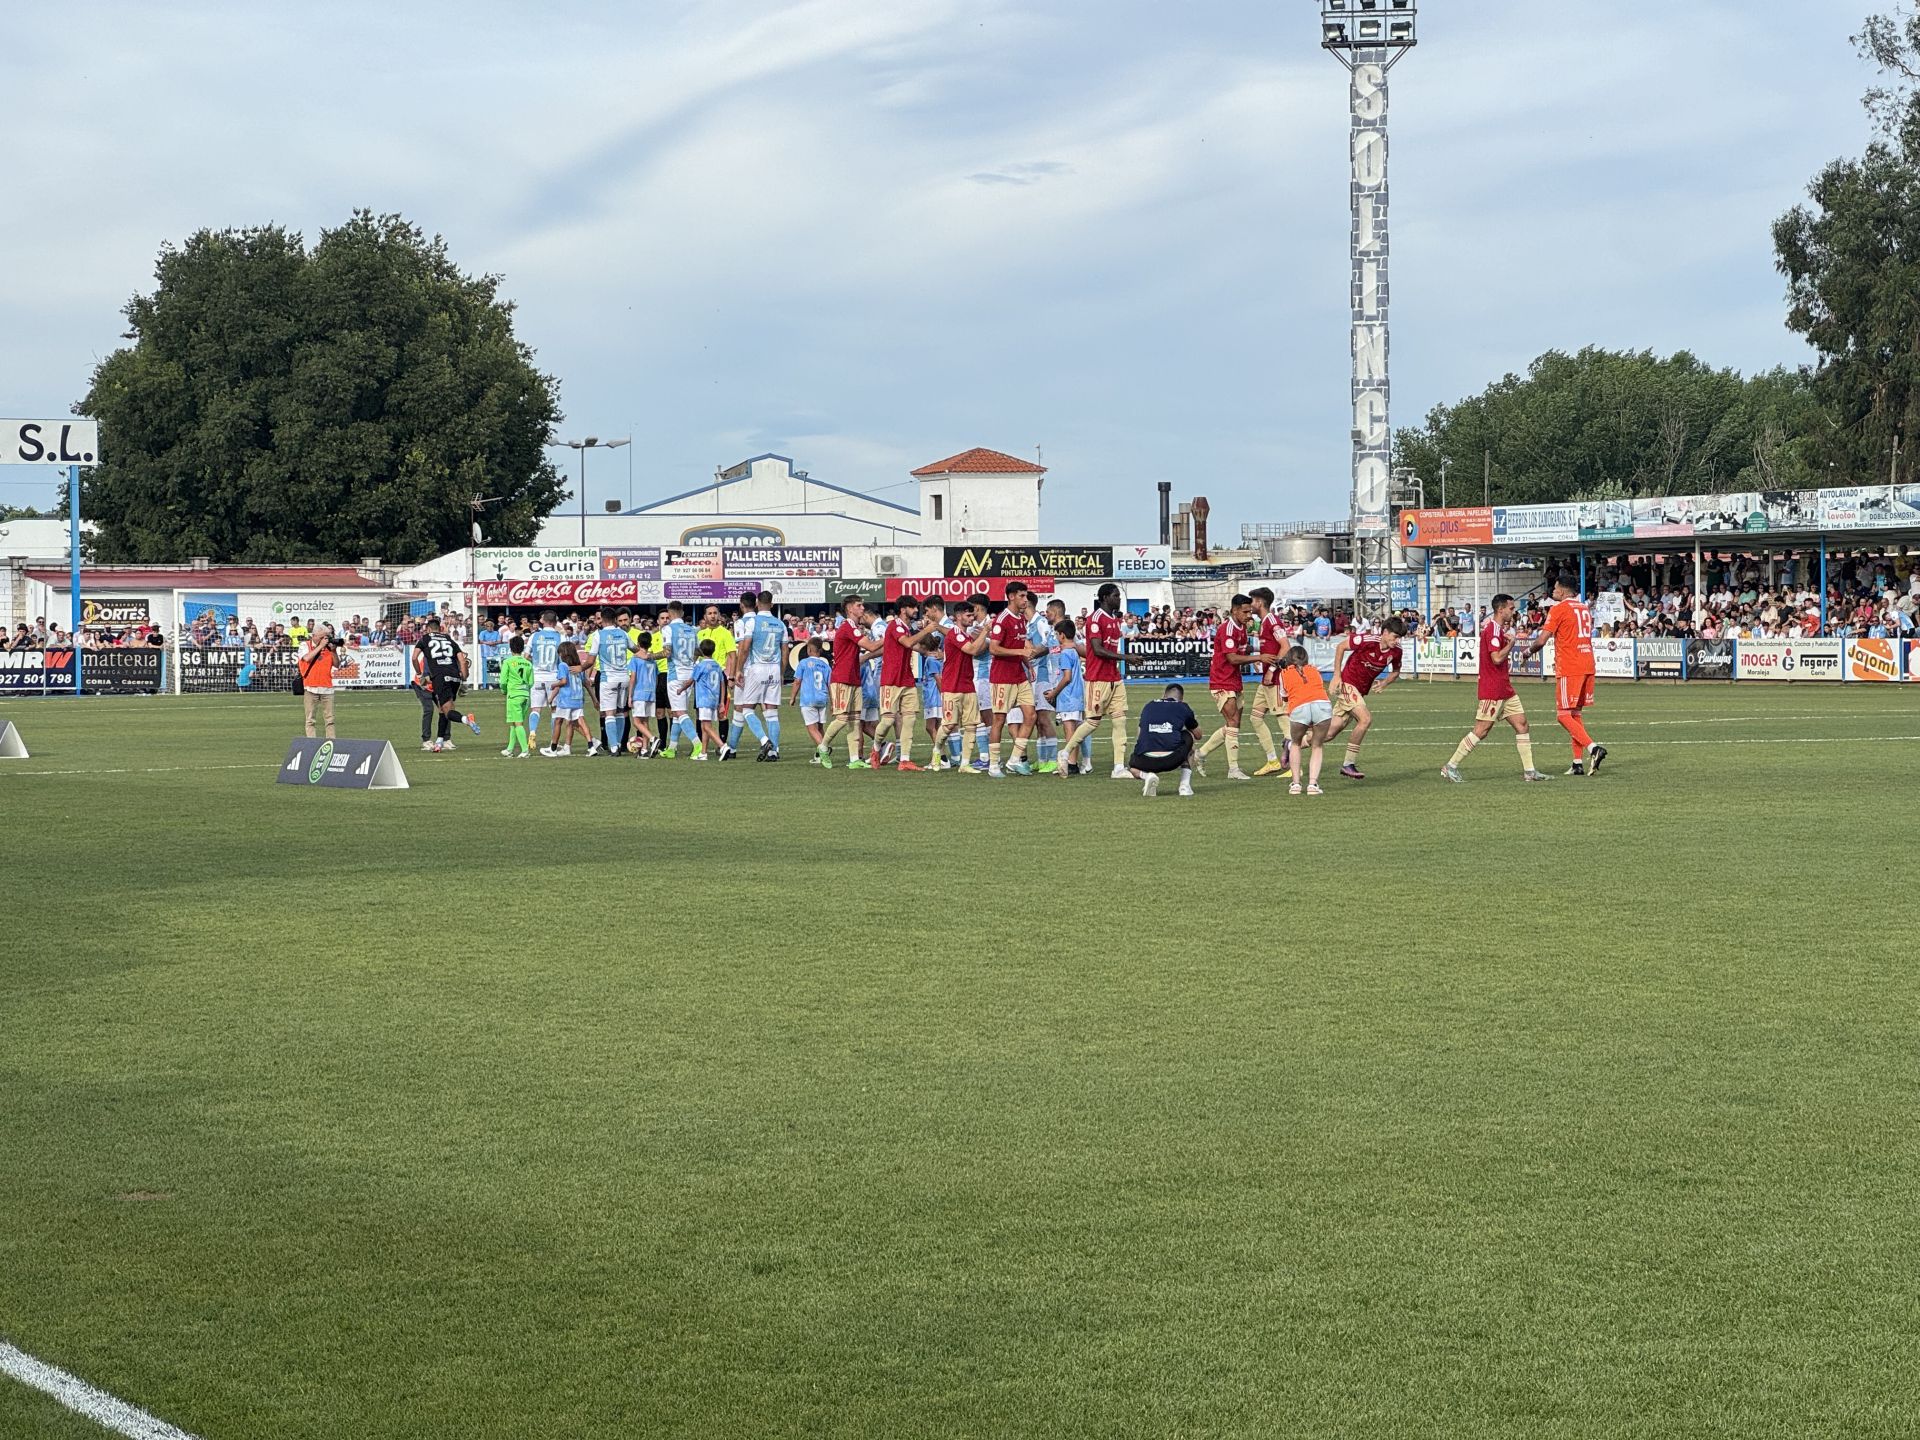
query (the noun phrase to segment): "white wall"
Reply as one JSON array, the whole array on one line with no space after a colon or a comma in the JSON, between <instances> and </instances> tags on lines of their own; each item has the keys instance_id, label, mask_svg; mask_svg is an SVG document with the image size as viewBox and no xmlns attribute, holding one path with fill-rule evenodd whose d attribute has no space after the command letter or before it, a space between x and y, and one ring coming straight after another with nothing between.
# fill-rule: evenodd
<instances>
[{"instance_id":1,"label":"white wall","mask_svg":"<svg viewBox=\"0 0 1920 1440\"><path fill-rule=\"evenodd\" d=\"M745 472L699 493L633 514L587 513L585 544L601 546L706 544L710 541L682 539L688 531L717 524L778 532L784 545L820 546L923 542L919 516L863 496L824 487L793 471L784 457L765 456L754 459ZM536 543L545 546L580 546L581 517L576 509L547 517ZM909 492L902 491L893 498L903 504Z\"/></svg>"},{"instance_id":2,"label":"white wall","mask_svg":"<svg viewBox=\"0 0 1920 1440\"><path fill-rule=\"evenodd\" d=\"M1039 542L1040 477L1033 475L948 474L923 478L920 485L923 536L929 542L944 545L1003 544L1031 544ZM941 497L941 519L932 519L935 495Z\"/></svg>"}]
</instances>

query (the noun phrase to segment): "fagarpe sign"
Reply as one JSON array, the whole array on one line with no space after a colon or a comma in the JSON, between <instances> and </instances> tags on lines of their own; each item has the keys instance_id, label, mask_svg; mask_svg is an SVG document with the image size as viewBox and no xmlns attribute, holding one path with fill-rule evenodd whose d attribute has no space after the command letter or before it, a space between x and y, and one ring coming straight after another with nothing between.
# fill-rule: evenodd
<instances>
[{"instance_id":1,"label":"fagarpe sign","mask_svg":"<svg viewBox=\"0 0 1920 1440\"><path fill-rule=\"evenodd\" d=\"M1837 639L1809 639L1792 641L1742 640L1735 642L1736 651L1734 675L1736 679L1785 681L1808 680L1833 681L1843 678L1842 640Z\"/></svg>"},{"instance_id":2,"label":"fagarpe sign","mask_svg":"<svg viewBox=\"0 0 1920 1440\"><path fill-rule=\"evenodd\" d=\"M1110 546L995 546L947 547L945 568L949 575L960 579L1000 577L1013 578L1051 577L1059 579L1110 579L1114 552Z\"/></svg>"},{"instance_id":3,"label":"fagarpe sign","mask_svg":"<svg viewBox=\"0 0 1920 1440\"><path fill-rule=\"evenodd\" d=\"M0 464L39 464L61 466L93 464L99 456L98 425L93 419L0 419Z\"/></svg>"}]
</instances>

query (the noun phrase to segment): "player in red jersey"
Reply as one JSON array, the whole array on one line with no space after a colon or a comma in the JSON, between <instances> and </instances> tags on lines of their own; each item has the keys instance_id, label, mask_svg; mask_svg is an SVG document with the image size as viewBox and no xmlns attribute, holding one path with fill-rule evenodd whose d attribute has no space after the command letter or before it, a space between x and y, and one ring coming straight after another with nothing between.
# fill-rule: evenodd
<instances>
[{"instance_id":1,"label":"player in red jersey","mask_svg":"<svg viewBox=\"0 0 1920 1440\"><path fill-rule=\"evenodd\" d=\"M993 711L989 737L990 778L1001 778L1000 745L1007 717L1018 708L1023 718L1014 731L1013 753L1004 773L1029 776L1033 772L1025 757L1036 714L1031 663L1038 651L1029 643L1028 630L1032 615L1031 594L1025 583L1015 580L1006 585L1007 608L991 622L988 633Z\"/></svg>"},{"instance_id":2,"label":"player in red jersey","mask_svg":"<svg viewBox=\"0 0 1920 1440\"><path fill-rule=\"evenodd\" d=\"M1534 769L1531 738L1523 707L1510 680L1509 663L1518 638L1515 626L1517 606L1511 595L1499 594L1492 600L1492 618L1480 631L1478 657L1478 706L1475 723L1441 771L1442 777L1457 784L1465 780L1457 768L1501 720L1510 723L1515 733L1516 743L1525 781L1540 781L1550 778Z\"/></svg>"},{"instance_id":3,"label":"player in red jersey","mask_svg":"<svg viewBox=\"0 0 1920 1440\"><path fill-rule=\"evenodd\" d=\"M831 719L815 756L824 763L829 759L832 741L843 729L849 732L849 769L866 769L870 766L860 758L861 738L861 662L865 655L880 647L880 642L870 637L864 600L857 596L846 596L841 603L842 617L833 635L831 661L830 700Z\"/></svg>"},{"instance_id":4,"label":"player in red jersey","mask_svg":"<svg viewBox=\"0 0 1920 1440\"><path fill-rule=\"evenodd\" d=\"M1120 587L1108 582L1098 590L1094 609L1087 620L1082 644L1087 708L1085 717L1066 742L1065 751L1071 756L1096 731L1102 719L1111 716L1114 763L1110 777L1119 781L1135 778L1129 766L1126 687L1122 677L1123 633L1119 612L1122 602Z\"/></svg>"},{"instance_id":5,"label":"player in red jersey","mask_svg":"<svg viewBox=\"0 0 1920 1440\"><path fill-rule=\"evenodd\" d=\"M1332 722L1325 739L1332 741L1352 720L1355 731L1348 742L1340 775L1357 781L1366 778L1358 767L1361 745L1373 721L1366 699L1377 683L1383 689L1400 676L1402 663L1401 641L1406 633L1405 621L1397 615L1384 620L1379 637L1342 638L1336 648L1335 663L1336 685Z\"/></svg>"},{"instance_id":6,"label":"player in red jersey","mask_svg":"<svg viewBox=\"0 0 1920 1440\"><path fill-rule=\"evenodd\" d=\"M1595 664L1592 643L1594 625L1590 608L1580 596L1577 582L1562 575L1553 582L1553 602L1541 631L1532 639L1526 654L1537 654L1550 640L1555 646L1556 718L1572 739L1573 762L1567 774L1574 777L1597 772L1609 751L1592 740L1584 725L1582 711L1594 701Z\"/></svg>"},{"instance_id":7,"label":"player in red jersey","mask_svg":"<svg viewBox=\"0 0 1920 1440\"><path fill-rule=\"evenodd\" d=\"M920 624L918 604L911 598L904 598L889 621L882 636L881 715L875 733L876 746L890 730L898 736L899 753L895 768L902 773L917 772L922 768L911 762L913 734L920 708L920 694L915 664L916 655L927 641L937 634L944 606L937 598L927 602L928 619Z\"/></svg>"},{"instance_id":8,"label":"player in red jersey","mask_svg":"<svg viewBox=\"0 0 1920 1440\"><path fill-rule=\"evenodd\" d=\"M986 596L979 593L955 604L951 625L943 631L943 666L939 677L942 701L941 723L934 740L934 761L928 768L936 772L957 768L962 774L975 774L969 759L980 716L974 675L976 658L989 643L984 623ZM946 743L950 735L958 732L960 746L959 761L950 763L946 758Z\"/></svg>"},{"instance_id":9,"label":"player in red jersey","mask_svg":"<svg viewBox=\"0 0 1920 1440\"><path fill-rule=\"evenodd\" d=\"M1209 689L1222 717L1222 724L1200 749L1197 758L1203 758L1217 746L1224 745L1228 761L1228 779L1249 780L1239 764L1239 724L1241 716L1240 701L1244 686L1241 668L1258 660L1259 656L1250 650L1246 623L1252 602L1249 596L1237 594L1231 598L1229 614L1214 629Z\"/></svg>"},{"instance_id":10,"label":"player in red jersey","mask_svg":"<svg viewBox=\"0 0 1920 1440\"><path fill-rule=\"evenodd\" d=\"M1290 632L1283 619L1273 611L1274 592L1263 585L1248 592L1253 603L1255 637L1262 668L1251 714L1251 723L1266 752L1267 762L1254 772L1255 777L1275 776L1285 779L1291 772L1287 761L1281 757L1266 719L1268 713L1284 717L1286 712L1279 679L1279 673L1292 642Z\"/></svg>"}]
</instances>

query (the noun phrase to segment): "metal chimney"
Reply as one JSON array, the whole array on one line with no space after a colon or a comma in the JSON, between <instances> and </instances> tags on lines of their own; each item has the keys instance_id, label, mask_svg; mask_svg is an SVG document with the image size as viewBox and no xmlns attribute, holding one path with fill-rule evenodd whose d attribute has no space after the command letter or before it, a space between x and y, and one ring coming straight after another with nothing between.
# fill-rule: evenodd
<instances>
[{"instance_id":1,"label":"metal chimney","mask_svg":"<svg viewBox=\"0 0 1920 1440\"><path fill-rule=\"evenodd\" d=\"M1172 536L1171 515L1171 482L1161 481L1157 486L1159 498L1159 544L1170 545Z\"/></svg>"}]
</instances>

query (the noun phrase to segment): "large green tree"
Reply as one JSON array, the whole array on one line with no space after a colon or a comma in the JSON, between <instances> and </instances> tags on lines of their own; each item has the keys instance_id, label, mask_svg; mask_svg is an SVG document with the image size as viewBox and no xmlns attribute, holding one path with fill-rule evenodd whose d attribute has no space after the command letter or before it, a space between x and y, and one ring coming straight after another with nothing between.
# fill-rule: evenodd
<instances>
[{"instance_id":1,"label":"large green tree","mask_svg":"<svg viewBox=\"0 0 1920 1440\"><path fill-rule=\"evenodd\" d=\"M562 496L562 480L544 455L558 417L556 385L513 334L513 306L498 295L498 276L465 274L450 260L444 242L395 217L358 212L311 247L280 226L201 233L159 255L154 293L135 296L126 308L131 343L102 361L78 410L101 420L103 461L83 479L82 513L99 528L92 547L101 561L176 562L197 554L235 562L340 562L373 553L398 564L417 562L468 543L472 499L500 497L485 508L485 531L500 544L528 543Z\"/></svg>"},{"instance_id":2,"label":"large green tree","mask_svg":"<svg viewBox=\"0 0 1920 1440\"><path fill-rule=\"evenodd\" d=\"M1685 351L1663 359L1650 351L1618 352L1589 347L1572 355L1553 350L1533 361L1525 376L1509 374L1478 395L1430 410L1424 426L1396 433L1396 464L1408 466L1423 480L1429 504L1439 504L1444 462L1450 503L1479 503L1485 465L1491 459L1491 499L1497 503L1549 503L1571 499L1695 493L1818 483L1813 445L1819 422L1806 380L1795 372L1780 369L1746 380L1731 370L1713 369Z\"/></svg>"},{"instance_id":3,"label":"large green tree","mask_svg":"<svg viewBox=\"0 0 1920 1440\"><path fill-rule=\"evenodd\" d=\"M1777 262L1789 281L1789 327L1804 335L1821 356L1813 377L1814 392L1829 415L1847 472L1880 480L1896 474L1903 481L1914 473L1909 450L1920 437L1920 242L1920 104L1913 93L1920 78L1920 13L1904 5L1897 12L1871 17L1854 42L1881 70L1885 82L1868 91L1866 101L1879 133L1862 158L1835 161L1820 172L1809 188L1810 204L1796 207L1774 225Z\"/></svg>"}]
</instances>

